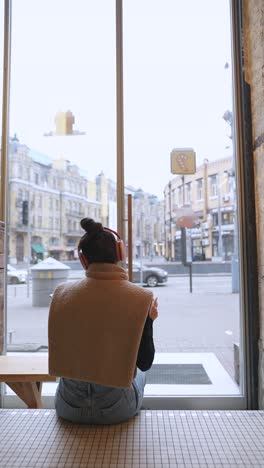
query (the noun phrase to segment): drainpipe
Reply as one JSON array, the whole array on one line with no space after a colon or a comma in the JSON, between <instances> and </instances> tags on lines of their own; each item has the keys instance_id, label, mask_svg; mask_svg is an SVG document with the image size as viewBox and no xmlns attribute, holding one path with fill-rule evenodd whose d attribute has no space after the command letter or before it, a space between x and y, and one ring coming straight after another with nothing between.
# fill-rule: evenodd
<instances>
[{"instance_id":1,"label":"drainpipe","mask_svg":"<svg viewBox=\"0 0 264 468\"><path fill-rule=\"evenodd\" d=\"M203 219L206 223L207 219L208 207L208 172L207 168L208 164L208 159L204 159L203 170L203 178L204 182L203 187L203 195L204 200L203 209Z\"/></svg>"}]
</instances>

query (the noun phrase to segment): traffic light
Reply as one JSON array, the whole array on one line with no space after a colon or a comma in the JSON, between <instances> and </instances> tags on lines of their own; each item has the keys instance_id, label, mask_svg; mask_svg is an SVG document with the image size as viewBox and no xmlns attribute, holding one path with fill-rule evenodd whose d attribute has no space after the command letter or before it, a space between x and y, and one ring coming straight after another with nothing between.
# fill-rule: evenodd
<instances>
[{"instance_id":1,"label":"traffic light","mask_svg":"<svg viewBox=\"0 0 264 468\"><path fill-rule=\"evenodd\" d=\"M23 201L22 210L22 222L24 225L28 225L29 216L28 207L28 201L26 200Z\"/></svg>"}]
</instances>

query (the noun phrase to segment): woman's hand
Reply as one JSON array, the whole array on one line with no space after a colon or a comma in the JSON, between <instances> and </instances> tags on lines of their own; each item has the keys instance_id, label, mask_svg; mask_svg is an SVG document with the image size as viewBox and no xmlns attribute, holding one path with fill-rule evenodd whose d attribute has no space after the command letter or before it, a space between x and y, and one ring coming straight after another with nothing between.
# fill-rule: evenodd
<instances>
[{"instance_id":1,"label":"woman's hand","mask_svg":"<svg viewBox=\"0 0 264 468\"><path fill-rule=\"evenodd\" d=\"M158 300L156 297L152 302L152 303L149 314L150 318L154 321L158 316Z\"/></svg>"}]
</instances>

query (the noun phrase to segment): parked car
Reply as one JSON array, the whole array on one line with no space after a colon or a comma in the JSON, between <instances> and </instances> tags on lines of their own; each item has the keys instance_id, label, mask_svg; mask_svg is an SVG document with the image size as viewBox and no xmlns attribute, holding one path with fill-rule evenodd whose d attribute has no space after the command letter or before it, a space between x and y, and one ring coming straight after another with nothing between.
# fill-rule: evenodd
<instances>
[{"instance_id":1,"label":"parked car","mask_svg":"<svg viewBox=\"0 0 264 468\"><path fill-rule=\"evenodd\" d=\"M7 267L7 275L8 283L13 284L26 283L27 279L27 271L25 270L19 270L12 266L13 265L8 264Z\"/></svg>"},{"instance_id":2,"label":"parked car","mask_svg":"<svg viewBox=\"0 0 264 468\"><path fill-rule=\"evenodd\" d=\"M155 287L159 285L157 284L163 284L167 282L168 278L168 273L164 270L160 268L152 267L148 267L144 265L142 265L142 276L143 284L145 284L150 287ZM140 273L141 267L140 263L136 262L133 262L133 282L136 283L140 283L141 281L141 275ZM128 269L128 264L126 266Z\"/></svg>"}]
</instances>

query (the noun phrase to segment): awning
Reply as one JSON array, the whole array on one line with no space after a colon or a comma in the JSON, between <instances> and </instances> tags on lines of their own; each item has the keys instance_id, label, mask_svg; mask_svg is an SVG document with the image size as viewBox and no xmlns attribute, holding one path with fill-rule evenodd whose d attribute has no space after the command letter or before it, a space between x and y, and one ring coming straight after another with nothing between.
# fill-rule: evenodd
<instances>
[{"instance_id":1,"label":"awning","mask_svg":"<svg viewBox=\"0 0 264 468\"><path fill-rule=\"evenodd\" d=\"M36 253L40 254L45 253L45 251L44 247L40 244L32 244L32 248Z\"/></svg>"}]
</instances>

